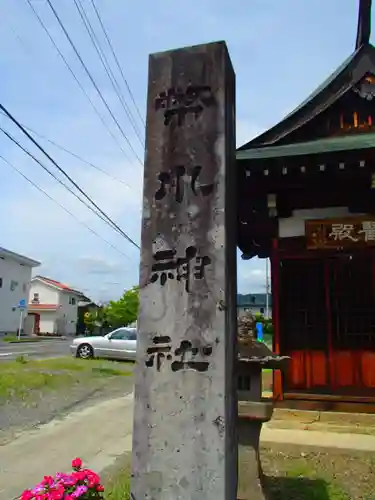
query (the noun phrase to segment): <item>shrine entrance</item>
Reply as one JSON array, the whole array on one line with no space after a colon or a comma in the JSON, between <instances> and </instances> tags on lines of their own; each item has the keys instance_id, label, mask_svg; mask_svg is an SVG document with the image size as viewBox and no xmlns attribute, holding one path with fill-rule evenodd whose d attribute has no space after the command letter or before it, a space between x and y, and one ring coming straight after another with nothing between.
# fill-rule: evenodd
<instances>
[{"instance_id":1,"label":"shrine entrance","mask_svg":"<svg viewBox=\"0 0 375 500\"><path fill-rule=\"evenodd\" d=\"M323 395L336 395L349 400L360 397L375 401L375 309L375 253L371 250L336 253L329 251L328 253L310 252L296 256L283 256L279 262L279 305L280 351L292 357L287 373L283 378L282 391L285 395L296 393Z\"/></svg>"}]
</instances>

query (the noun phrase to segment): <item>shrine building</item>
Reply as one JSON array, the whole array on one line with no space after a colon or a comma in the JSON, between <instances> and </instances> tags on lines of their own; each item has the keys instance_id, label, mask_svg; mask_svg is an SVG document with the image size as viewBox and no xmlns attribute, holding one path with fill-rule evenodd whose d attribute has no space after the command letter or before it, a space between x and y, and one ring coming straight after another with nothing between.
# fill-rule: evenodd
<instances>
[{"instance_id":1,"label":"shrine building","mask_svg":"<svg viewBox=\"0 0 375 500\"><path fill-rule=\"evenodd\" d=\"M274 352L292 357L286 373L274 372L274 397L282 405L299 408L334 409L345 411L375 411L375 47L369 43L371 23L371 0L360 0L357 36L354 52L328 79L299 106L279 123L241 147L237 151L238 191L238 244L245 258L271 258L274 337Z\"/></svg>"}]
</instances>

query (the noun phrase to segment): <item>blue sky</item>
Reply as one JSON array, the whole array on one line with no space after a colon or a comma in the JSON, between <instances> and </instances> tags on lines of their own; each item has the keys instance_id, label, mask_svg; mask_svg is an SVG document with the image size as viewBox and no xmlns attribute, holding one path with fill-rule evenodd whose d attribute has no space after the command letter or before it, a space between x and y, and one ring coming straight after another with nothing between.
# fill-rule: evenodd
<instances>
[{"instance_id":1,"label":"blue sky","mask_svg":"<svg viewBox=\"0 0 375 500\"><path fill-rule=\"evenodd\" d=\"M357 0L250 0L194 0L188 4L179 4L171 0L139 0L132 2L121 0L95 0L142 116L145 109L148 53L223 39L227 42L237 77L237 145L243 143L278 121L301 102L354 50L357 20ZM25 0L2 0L0 7L1 28L0 33L0 100L21 122L121 179L131 187L118 182L63 152L41 139L40 143L110 216L135 240L139 243L142 169L106 111L65 37L45 0L30 0L92 100L99 109L131 160L126 159L98 118L62 61ZM101 300L115 297L138 281L138 251L96 217L0 133L0 154L119 250L114 249L87 230L0 160L2 179L0 184L1 246L42 261L38 273L66 282ZM53 4L104 95L140 157L144 158L142 149L114 92L81 22L73 0L53 0ZM246 262L239 261L238 284L240 293L264 291L265 262L254 259ZM35 153L35 149L6 118L0 117L1 125ZM103 39L89 0L81 0L97 33ZM130 107L131 101L120 77L123 92Z\"/></svg>"}]
</instances>

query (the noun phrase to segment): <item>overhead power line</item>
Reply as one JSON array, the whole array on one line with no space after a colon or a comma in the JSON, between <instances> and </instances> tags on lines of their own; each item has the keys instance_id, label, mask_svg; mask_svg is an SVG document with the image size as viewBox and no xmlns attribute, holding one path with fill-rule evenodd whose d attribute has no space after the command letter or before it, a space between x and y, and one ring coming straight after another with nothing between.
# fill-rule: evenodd
<instances>
[{"instance_id":1,"label":"overhead power line","mask_svg":"<svg viewBox=\"0 0 375 500\"><path fill-rule=\"evenodd\" d=\"M33 129L26 125L22 123L21 124L24 128L36 136L48 142L57 148L74 157L84 163L90 166L100 172L106 175L114 181L119 182L125 186L130 190L130 185L123 180L114 175L110 173L106 170L96 165L77 154L68 149L45 136L37 132ZM5 116L8 116L4 112L0 112Z\"/></svg>"},{"instance_id":2,"label":"overhead power line","mask_svg":"<svg viewBox=\"0 0 375 500\"><path fill-rule=\"evenodd\" d=\"M1 103L0 106L0 110L4 111L8 117L31 141L51 162L73 185L103 216L123 237L138 249L140 249L139 245L126 234L105 212L93 201L91 197L87 195L83 189L66 173L64 169L59 166L58 164L30 134L11 114Z\"/></svg>"},{"instance_id":3,"label":"overhead power line","mask_svg":"<svg viewBox=\"0 0 375 500\"><path fill-rule=\"evenodd\" d=\"M29 178L14 165L7 160L0 154L0 159L4 162L33 186L61 208L80 224L90 231L93 234L99 238L115 250L128 259L129 257L123 252L107 240L85 223L77 218L77 217L64 206L57 201L44 190Z\"/></svg>"},{"instance_id":4,"label":"overhead power line","mask_svg":"<svg viewBox=\"0 0 375 500\"><path fill-rule=\"evenodd\" d=\"M108 225L113 229L114 229L112 225L99 213L85 201L77 195L74 190L65 184L62 180L55 176L56 175L38 159L26 148L19 143L10 133L5 130L0 126L0 131L9 139L16 145L27 155L31 158L37 163L51 176L61 185L66 189L86 207L96 215L104 222Z\"/></svg>"},{"instance_id":5,"label":"overhead power line","mask_svg":"<svg viewBox=\"0 0 375 500\"><path fill-rule=\"evenodd\" d=\"M145 127L145 120L141 114L136 102L133 94L126 78L125 77L124 73L117 57L113 46L98 9L96 5L94 0L90 0L102 29L111 51L113 55L114 59L123 79L136 110L139 117Z\"/></svg>"},{"instance_id":6,"label":"overhead power line","mask_svg":"<svg viewBox=\"0 0 375 500\"><path fill-rule=\"evenodd\" d=\"M135 119L121 91L121 89L115 76L112 70L108 60L99 40L81 1L82 0L73 0L81 20L89 36L95 50L101 62L115 92L122 106L143 149L144 149L144 142Z\"/></svg>"},{"instance_id":7,"label":"overhead power line","mask_svg":"<svg viewBox=\"0 0 375 500\"><path fill-rule=\"evenodd\" d=\"M25 126L26 130L27 129L35 135L45 140L54 146L75 158L86 164L90 166L96 170L104 174L113 180L119 182L125 186L130 190L130 185L123 180L105 170L89 161L85 159L79 155L69 150L52 140L48 138Z\"/></svg>"},{"instance_id":8,"label":"overhead power line","mask_svg":"<svg viewBox=\"0 0 375 500\"><path fill-rule=\"evenodd\" d=\"M83 92L86 98L106 129L128 161L131 161L128 155L123 148L115 135L111 130L103 117L100 112L91 99L89 95L79 80L68 62L56 43L45 24L32 4L30 0L26 0L27 4L28 4L37 20L48 37L62 60L82 92Z\"/></svg>"},{"instance_id":9,"label":"overhead power line","mask_svg":"<svg viewBox=\"0 0 375 500\"><path fill-rule=\"evenodd\" d=\"M66 29L57 12L51 2L51 0L46 0L66 37L85 71L90 80L98 93L99 96L107 110L116 124L119 130L129 146L139 163L143 166L142 160L141 160L133 146L124 131L108 104L101 91L95 81L91 73L87 67L74 43Z\"/></svg>"}]
</instances>

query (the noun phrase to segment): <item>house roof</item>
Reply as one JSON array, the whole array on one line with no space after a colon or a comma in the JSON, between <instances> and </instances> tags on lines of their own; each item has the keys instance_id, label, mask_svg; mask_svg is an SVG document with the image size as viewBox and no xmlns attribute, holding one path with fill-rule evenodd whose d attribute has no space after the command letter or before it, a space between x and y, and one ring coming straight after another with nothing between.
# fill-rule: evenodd
<instances>
[{"instance_id":1,"label":"house roof","mask_svg":"<svg viewBox=\"0 0 375 500\"><path fill-rule=\"evenodd\" d=\"M277 124L237 149L241 151L274 145L283 140L287 142L287 136L309 122L337 101L363 79L369 73L375 73L375 48L369 43L371 14L371 0L359 0L359 8L357 38L354 52L302 103Z\"/></svg>"},{"instance_id":2,"label":"house roof","mask_svg":"<svg viewBox=\"0 0 375 500\"><path fill-rule=\"evenodd\" d=\"M76 294L80 296L84 296L85 295L81 292L72 288L67 285L63 283L43 276L37 275L31 280L36 280L41 281L46 284L54 287L57 288L62 291L65 291Z\"/></svg>"},{"instance_id":3,"label":"house roof","mask_svg":"<svg viewBox=\"0 0 375 500\"><path fill-rule=\"evenodd\" d=\"M22 255L11 251L6 249L2 247L0 247L0 256L4 258L9 258L14 260L20 263L21 264L26 265L30 267L36 267L40 265L41 263L35 260Z\"/></svg>"},{"instance_id":4,"label":"house roof","mask_svg":"<svg viewBox=\"0 0 375 500\"><path fill-rule=\"evenodd\" d=\"M91 301L84 300L80 300L78 303L78 307L83 307L81 308L88 307L99 307L95 302Z\"/></svg>"},{"instance_id":5,"label":"house roof","mask_svg":"<svg viewBox=\"0 0 375 500\"><path fill-rule=\"evenodd\" d=\"M353 135L320 139L316 140L290 144L251 148L246 150L240 150L236 152L236 160L262 159L309 155L322 153L373 148L375 147L375 133L368 133L366 134Z\"/></svg>"}]
</instances>

